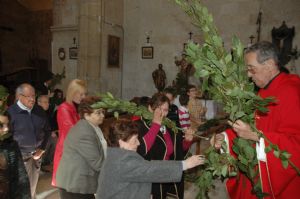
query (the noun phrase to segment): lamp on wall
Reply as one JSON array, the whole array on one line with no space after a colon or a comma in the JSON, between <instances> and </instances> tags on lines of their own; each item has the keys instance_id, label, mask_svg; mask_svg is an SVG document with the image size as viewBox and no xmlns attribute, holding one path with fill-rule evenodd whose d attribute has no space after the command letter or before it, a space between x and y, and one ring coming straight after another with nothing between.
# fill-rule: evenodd
<instances>
[{"instance_id":1,"label":"lamp on wall","mask_svg":"<svg viewBox=\"0 0 300 199\"><path fill-rule=\"evenodd\" d=\"M152 43L150 41L150 37L152 33L152 31L146 31L145 34L146 38L146 42L145 45L148 46L152 46Z\"/></svg>"},{"instance_id":2,"label":"lamp on wall","mask_svg":"<svg viewBox=\"0 0 300 199\"><path fill-rule=\"evenodd\" d=\"M142 49L142 59L153 59L154 55L154 49L151 42L150 41L150 37L152 33L152 31L147 31L146 33L145 31L146 39L146 43L142 47L141 51Z\"/></svg>"},{"instance_id":3,"label":"lamp on wall","mask_svg":"<svg viewBox=\"0 0 300 199\"><path fill-rule=\"evenodd\" d=\"M77 59L78 57L78 46L76 42L76 36L75 38L74 36L73 41L72 47L69 48L69 59Z\"/></svg>"},{"instance_id":4,"label":"lamp on wall","mask_svg":"<svg viewBox=\"0 0 300 199\"><path fill-rule=\"evenodd\" d=\"M194 41L192 40L193 32L189 32L188 35L189 33L189 40L187 41Z\"/></svg>"},{"instance_id":5,"label":"lamp on wall","mask_svg":"<svg viewBox=\"0 0 300 199\"><path fill-rule=\"evenodd\" d=\"M183 50L182 55L185 55L185 50L186 46L188 43L189 42L193 42L192 35L193 37L193 33L191 30L188 34L189 36L189 40L188 38L187 43L186 41L183 45Z\"/></svg>"},{"instance_id":6,"label":"lamp on wall","mask_svg":"<svg viewBox=\"0 0 300 199\"><path fill-rule=\"evenodd\" d=\"M256 37L252 35L249 36L250 42L251 43L248 43L247 47L248 45L248 47L252 46L254 38Z\"/></svg>"}]
</instances>

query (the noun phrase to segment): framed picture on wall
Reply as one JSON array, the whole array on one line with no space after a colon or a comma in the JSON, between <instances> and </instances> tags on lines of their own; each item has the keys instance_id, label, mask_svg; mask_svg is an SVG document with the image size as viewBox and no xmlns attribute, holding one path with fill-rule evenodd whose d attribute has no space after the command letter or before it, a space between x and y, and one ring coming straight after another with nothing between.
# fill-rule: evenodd
<instances>
[{"instance_id":1,"label":"framed picture on wall","mask_svg":"<svg viewBox=\"0 0 300 199\"><path fill-rule=\"evenodd\" d=\"M153 59L153 47L151 46L145 46L147 47L142 47L142 59Z\"/></svg>"},{"instance_id":2,"label":"framed picture on wall","mask_svg":"<svg viewBox=\"0 0 300 199\"><path fill-rule=\"evenodd\" d=\"M108 35L108 58L107 56L108 63L108 67L119 67L120 59L120 37L115 36L111 35Z\"/></svg>"},{"instance_id":3,"label":"framed picture on wall","mask_svg":"<svg viewBox=\"0 0 300 199\"><path fill-rule=\"evenodd\" d=\"M69 58L72 59L77 59L78 57L78 48L76 47L73 47L69 48Z\"/></svg>"}]
</instances>

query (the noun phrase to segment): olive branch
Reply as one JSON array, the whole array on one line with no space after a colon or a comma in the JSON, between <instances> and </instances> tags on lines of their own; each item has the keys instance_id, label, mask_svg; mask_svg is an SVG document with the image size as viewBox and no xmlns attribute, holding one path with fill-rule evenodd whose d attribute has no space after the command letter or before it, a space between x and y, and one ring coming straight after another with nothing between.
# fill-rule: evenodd
<instances>
[{"instance_id":1,"label":"olive branch","mask_svg":"<svg viewBox=\"0 0 300 199\"><path fill-rule=\"evenodd\" d=\"M118 118L119 116L119 112L123 112L133 114L131 115L139 116L146 120L147 121L151 121L153 117L153 113L149 112L147 108L147 107L142 106L138 106L137 104L128 101L115 98L111 93L107 92L106 94L98 94L101 98L101 100L92 105L92 108L96 109L101 108L107 109L108 112L112 112L114 113L114 117ZM172 129L173 132L177 133L179 129L177 128L175 123L169 119L168 118L164 118L162 122L162 125L164 125L171 129Z\"/></svg>"},{"instance_id":2,"label":"olive branch","mask_svg":"<svg viewBox=\"0 0 300 199\"><path fill-rule=\"evenodd\" d=\"M218 31L214 24L212 15L208 12L207 8L202 5L199 0L174 0L176 4L180 6L192 20L193 24L200 29L203 34L204 42L202 46L191 42L187 45L186 52L188 61L193 64L196 70L195 76L203 79L202 90L209 92L214 100L223 104L225 112L229 114L230 120L234 122L239 119L249 124L253 130L260 137L264 138L268 145L265 149L266 153L273 150L274 156L281 159L283 167L287 168L290 164L300 175L300 171L290 159L291 155L286 151L280 149L267 138L255 126L254 114L256 110L264 113L269 110L265 107L276 99L270 98L263 99L255 94L255 88L253 83L248 80L247 74L244 68L244 63L243 52L244 48L238 37L233 37L232 42L232 52L228 52L224 49L222 38L218 35ZM250 140L246 140L241 138L236 138L232 147L233 151L237 154L237 161L233 162L238 168L242 172L250 179L255 193L257 197L261 198L267 194L262 192L259 174L257 167L258 163L256 151L253 146L255 142ZM225 173L225 165L222 170L224 171L223 175L215 175L218 168L216 162L211 162L209 169L206 168L201 174L197 180L200 190L198 197L202 198L212 186L212 181L208 180L214 177L231 177ZM206 152L206 156L210 157L212 153L216 159L223 159L222 154L218 154L210 147ZM204 178L204 182L200 187L199 181ZM228 164L227 167L232 165Z\"/></svg>"}]
</instances>

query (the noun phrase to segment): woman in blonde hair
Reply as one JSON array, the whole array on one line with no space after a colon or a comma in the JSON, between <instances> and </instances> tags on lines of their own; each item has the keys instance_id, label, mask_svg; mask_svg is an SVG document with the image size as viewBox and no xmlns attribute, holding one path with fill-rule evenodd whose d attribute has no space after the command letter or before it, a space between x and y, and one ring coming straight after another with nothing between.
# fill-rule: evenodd
<instances>
[{"instance_id":1,"label":"woman in blonde hair","mask_svg":"<svg viewBox=\"0 0 300 199\"><path fill-rule=\"evenodd\" d=\"M53 168L52 185L56 187L56 172L62 155L63 149L64 141L71 127L75 125L80 118L80 117L77 110L78 105L81 103L82 99L86 96L87 88L86 82L83 80L78 79L74 79L69 83L66 94L66 99L58 108L57 114L58 132L59 135L55 151L53 164Z\"/></svg>"}]
</instances>

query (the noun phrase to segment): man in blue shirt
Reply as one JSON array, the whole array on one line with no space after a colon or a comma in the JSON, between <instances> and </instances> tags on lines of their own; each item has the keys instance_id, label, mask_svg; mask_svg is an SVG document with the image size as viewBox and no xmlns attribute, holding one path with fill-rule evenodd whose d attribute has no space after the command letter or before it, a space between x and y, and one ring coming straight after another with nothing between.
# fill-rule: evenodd
<instances>
[{"instance_id":1,"label":"man in blue shirt","mask_svg":"<svg viewBox=\"0 0 300 199\"><path fill-rule=\"evenodd\" d=\"M35 194L36 186L38 181L39 173L41 165L41 158L47 143L47 140L49 136L51 131L49 123L46 114L41 107L35 104L36 98L35 94L35 90L30 84L24 83L19 86L16 90L16 103L12 105L8 108L8 112L11 118L11 131L15 140L18 142L22 155L23 159L29 178L31 190L31 194L33 199L35 198Z\"/></svg>"}]
</instances>

